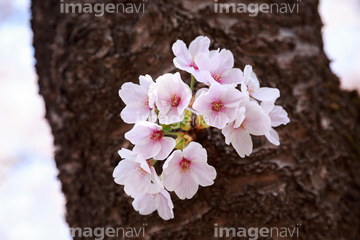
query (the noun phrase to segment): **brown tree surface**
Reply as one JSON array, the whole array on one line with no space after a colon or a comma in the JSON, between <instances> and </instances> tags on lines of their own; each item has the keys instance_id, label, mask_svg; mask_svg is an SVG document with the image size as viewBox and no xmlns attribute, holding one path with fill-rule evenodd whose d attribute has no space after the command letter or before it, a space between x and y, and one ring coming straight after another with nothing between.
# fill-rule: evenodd
<instances>
[{"instance_id":1,"label":"brown tree surface","mask_svg":"<svg viewBox=\"0 0 360 240\"><path fill-rule=\"evenodd\" d=\"M360 195L359 96L354 92L346 92L339 89L339 80L329 69L329 61L324 53L321 32L322 23L317 10L318 0L301 1L298 13L286 14L260 14L253 18L246 14L215 14L213 1L188 0L184 1L159 0L139 1L131 0L124 3L146 3L145 12L137 14L106 14L102 17L96 17L92 14L60 14L60 2L56 0L32 0L32 9L36 68L39 78L40 94L44 97L46 105L46 116L52 128L56 150L55 158L63 191L67 200L67 221L71 227L141 227L146 224L145 239L214 239L214 225L230 227L299 227L300 239L359 239ZM122 187L114 183L111 172L120 160L117 150L132 147L123 134L133 126L123 123L119 116L124 104L118 96L118 91L122 84L129 81L137 82L139 75L150 74L154 79L164 73L177 71L173 65L172 43L179 39L184 40L187 44L199 35L206 35L212 40L212 48L226 48L234 52L235 66L243 69L246 64L251 64L263 86L280 88L281 96L277 102L286 109L291 120L290 124L277 128L282 144L278 147L272 145L263 137L254 138L254 151L251 156L243 159L239 157L231 146L227 146L220 131L212 128L198 135L197 141L206 147L209 157L209 164L216 168L218 175L213 186L200 189L191 200L181 201L173 194L175 219L165 222L155 213L148 216L140 216L131 206L132 199L125 194Z\"/></svg>"}]
</instances>

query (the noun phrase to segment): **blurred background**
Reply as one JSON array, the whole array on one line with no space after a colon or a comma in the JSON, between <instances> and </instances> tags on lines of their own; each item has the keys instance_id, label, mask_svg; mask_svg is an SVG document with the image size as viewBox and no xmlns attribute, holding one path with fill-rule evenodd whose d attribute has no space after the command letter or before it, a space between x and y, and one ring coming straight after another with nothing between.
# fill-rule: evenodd
<instances>
[{"instance_id":1,"label":"blurred background","mask_svg":"<svg viewBox=\"0 0 360 240\"><path fill-rule=\"evenodd\" d=\"M65 202L60 183L57 179L57 171L54 160L53 151L53 140L50 128L44 117L45 113L44 101L38 93L37 78L35 67L34 50L32 46L32 33L30 25L30 0L0 0L0 240L47 240L49 235L54 240L70 240L70 236L66 233L67 225L65 221ZM340 78L342 88L350 90L360 90L360 37L360 0L321 0L319 10L324 23L323 36L325 51L332 62L331 67L334 73Z\"/></svg>"}]
</instances>

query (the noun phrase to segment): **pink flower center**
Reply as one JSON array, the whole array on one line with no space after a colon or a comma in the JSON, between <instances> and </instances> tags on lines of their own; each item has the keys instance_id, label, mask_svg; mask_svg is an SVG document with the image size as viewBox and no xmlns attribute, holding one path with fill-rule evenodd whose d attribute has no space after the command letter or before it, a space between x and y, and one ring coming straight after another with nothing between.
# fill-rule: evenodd
<instances>
[{"instance_id":1,"label":"pink flower center","mask_svg":"<svg viewBox=\"0 0 360 240\"><path fill-rule=\"evenodd\" d=\"M151 135L150 139L153 141L159 141L163 136L164 135L162 131L160 130L156 131L154 131Z\"/></svg>"},{"instance_id":2,"label":"pink flower center","mask_svg":"<svg viewBox=\"0 0 360 240\"><path fill-rule=\"evenodd\" d=\"M195 64L194 59L190 64L189 66L192 67L196 70L198 70L198 66Z\"/></svg>"},{"instance_id":3,"label":"pink flower center","mask_svg":"<svg viewBox=\"0 0 360 240\"><path fill-rule=\"evenodd\" d=\"M222 78L221 74L211 74L211 75L214 79L216 81L220 83L221 83L222 79Z\"/></svg>"},{"instance_id":4,"label":"pink flower center","mask_svg":"<svg viewBox=\"0 0 360 240\"><path fill-rule=\"evenodd\" d=\"M218 100L218 101L212 103L212 110L217 112L221 112L221 111L224 107L223 101L222 100Z\"/></svg>"},{"instance_id":5,"label":"pink flower center","mask_svg":"<svg viewBox=\"0 0 360 240\"><path fill-rule=\"evenodd\" d=\"M172 94L171 97L170 101L171 107L178 107L180 103L181 99L178 95L174 94Z\"/></svg>"},{"instance_id":6,"label":"pink flower center","mask_svg":"<svg viewBox=\"0 0 360 240\"><path fill-rule=\"evenodd\" d=\"M182 158L181 162L179 164L180 168L180 172L185 173L185 172L189 172L190 171L190 167L191 161L187 160L186 158Z\"/></svg>"}]
</instances>

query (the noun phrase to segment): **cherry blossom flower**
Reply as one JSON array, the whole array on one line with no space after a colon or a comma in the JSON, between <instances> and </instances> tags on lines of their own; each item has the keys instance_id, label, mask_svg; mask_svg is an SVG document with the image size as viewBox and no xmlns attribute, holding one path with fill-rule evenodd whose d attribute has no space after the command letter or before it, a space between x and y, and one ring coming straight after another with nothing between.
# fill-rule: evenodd
<instances>
[{"instance_id":1,"label":"cherry blossom flower","mask_svg":"<svg viewBox=\"0 0 360 240\"><path fill-rule=\"evenodd\" d=\"M148 192L152 193L148 190L152 189L153 181L159 185L161 182L158 176L155 171L154 167L150 167L148 163L144 157L140 154L126 149L122 149L117 152L123 158L114 170L113 174L114 180L117 184L124 185L124 190L126 194L133 197Z\"/></svg>"},{"instance_id":2,"label":"cherry blossom flower","mask_svg":"<svg viewBox=\"0 0 360 240\"><path fill-rule=\"evenodd\" d=\"M261 106L265 112L266 113L268 114L271 120L271 127L270 131L266 134L265 135L268 140L273 144L277 146L280 145L279 136L277 132L273 128L273 127L277 127L281 125L285 125L290 122L290 120L286 111L280 106L275 106L273 102L263 102L262 101Z\"/></svg>"},{"instance_id":3,"label":"cherry blossom flower","mask_svg":"<svg viewBox=\"0 0 360 240\"><path fill-rule=\"evenodd\" d=\"M185 112L186 107L190 104L192 93L188 85L187 85L182 81L179 73L172 74L168 73L163 75L156 79L156 83L151 84L149 92L150 102L155 102L158 110L159 110L159 122L162 124L169 124L179 122L183 120Z\"/></svg>"},{"instance_id":4,"label":"cherry blossom flower","mask_svg":"<svg viewBox=\"0 0 360 240\"><path fill-rule=\"evenodd\" d=\"M260 87L260 84L257 78L250 65L246 65L244 71L244 81L242 85L241 86L242 92L243 92L247 91L252 98L262 101L271 101L275 102L275 101L280 95L280 91L276 88Z\"/></svg>"},{"instance_id":5,"label":"cherry blossom flower","mask_svg":"<svg viewBox=\"0 0 360 240\"><path fill-rule=\"evenodd\" d=\"M212 84L208 90L204 89L199 93L196 95L198 95L192 106L194 110L204 116L205 123L209 125L221 129L228 123L235 120L239 104L248 100L248 96L242 93L230 85Z\"/></svg>"},{"instance_id":6,"label":"cherry blossom flower","mask_svg":"<svg viewBox=\"0 0 360 240\"><path fill-rule=\"evenodd\" d=\"M203 187L212 185L214 183L213 181L216 177L216 171L214 167L208 165L207 160L207 155L206 151L200 144L195 142L191 142L184 150L177 150L172 153L166 161L163 166L163 170L162 177L165 187L170 191L174 191L180 199L192 198L197 191L199 185L203 186Z\"/></svg>"},{"instance_id":7,"label":"cherry blossom flower","mask_svg":"<svg viewBox=\"0 0 360 240\"><path fill-rule=\"evenodd\" d=\"M132 151L142 154L145 159L152 158L159 160L163 160L168 157L170 153L176 145L176 140L170 137L165 137L161 126L157 125L157 124L145 121L137 122L134 127L130 131L125 134L125 138L135 145Z\"/></svg>"},{"instance_id":8,"label":"cherry blossom flower","mask_svg":"<svg viewBox=\"0 0 360 240\"><path fill-rule=\"evenodd\" d=\"M157 118L155 111L154 105L149 104L149 99L148 92L150 84L154 82L153 81L150 75L139 76L140 85L136 84L130 82L124 83L119 91L119 95L126 105L126 106L121 112L121 117L125 123L131 123L129 124L135 123L139 121L144 121L148 119L152 122L155 122Z\"/></svg>"},{"instance_id":9,"label":"cherry blossom flower","mask_svg":"<svg viewBox=\"0 0 360 240\"><path fill-rule=\"evenodd\" d=\"M195 58L195 62L200 70L197 80L206 84L206 85L210 85L215 83L226 84L233 84L235 85L241 83L243 80L243 74L241 70L237 68L233 68L234 64L234 59L233 54L228 50L224 49L219 52L220 53L214 54L199 53Z\"/></svg>"},{"instance_id":10,"label":"cherry blossom flower","mask_svg":"<svg viewBox=\"0 0 360 240\"><path fill-rule=\"evenodd\" d=\"M144 193L135 197L132 203L133 207L137 211L142 215L147 215L153 213L156 209L161 219L168 220L174 218L173 208L174 208L170 195L164 188L160 188L154 184L151 187L150 191L151 191L156 193Z\"/></svg>"},{"instance_id":11,"label":"cherry blossom flower","mask_svg":"<svg viewBox=\"0 0 360 240\"><path fill-rule=\"evenodd\" d=\"M195 76L195 78L199 78L198 77L199 70L198 67L195 63L194 58L200 53L210 54L209 53L210 39L207 37L202 36L198 36L196 39L191 42L188 49L187 49L186 45L182 40L178 40L173 44L172 48L173 52L176 57L173 60L174 65L178 68L187 72Z\"/></svg>"},{"instance_id":12,"label":"cherry blossom flower","mask_svg":"<svg viewBox=\"0 0 360 240\"><path fill-rule=\"evenodd\" d=\"M223 128L222 132L225 137L225 141L229 146L230 142L240 156L241 157L249 156L252 152L253 146L252 140L250 134L257 136L264 135L268 133L271 128L269 115L265 113L258 103L251 101L244 107L242 107L238 110L236 120L230 123Z\"/></svg>"},{"instance_id":13,"label":"cherry blossom flower","mask_svg":"<svg viewBox=\"0 0 360 240\"><path fill-rule=\"evenodd\" d=\"M280 145L278 133L272 128L291 122L286 112L281 106L275 106L276 99L281 95L277 88L260 87L260 84L250 64L245 66L244 73L239 69L234 67L234 58L232 52L225 49L209 50L210 42L209 37L199 36L191 42L188 49L184 41L178 40L173 44L172 49L175 55L173 62L176 67L191 74L191 88L183 82L179 73L172 74L168 73L157 78L155 82L149 75L139 77L140 84L125 83L119 91L119 95L126 105L120 114L125 123L135 123L134 127L124 135L134 146L132 151L123 148L118 152L122 159L113 171L114 182L124 186L124 191L134 199L132 203L134 209L144 216L157 211L160 217L166 220L174 218L173 210L174 206L168 191L173 191L181 199L190 199L198 192L199 185L205 187L213 184L217 174L215 168L207 164L207 152L199 143L193 142L197 132L210 126L222 129L226 144L233 146L240 157L249 156L253 150L252 135L258 136L265 135L270 142L276 145ZM210 87L199 89L193 97L194 78ZM156 172L154 166L158 160L165 160L161 177ZM177 136L176 140L170 137L165 137L164 134ZM167 132L178 128L180 132ZM237 89L237 84L241 84L241 91Z\"/></svg>"}]
</instances>

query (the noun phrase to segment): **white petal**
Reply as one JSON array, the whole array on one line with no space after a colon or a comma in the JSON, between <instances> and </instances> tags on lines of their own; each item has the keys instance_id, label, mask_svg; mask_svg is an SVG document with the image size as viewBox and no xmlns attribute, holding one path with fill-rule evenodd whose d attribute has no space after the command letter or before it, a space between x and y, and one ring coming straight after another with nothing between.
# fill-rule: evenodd
<instances>
[{"instance_id":1,"label":"white petal","mask_svg":"<svg viewBox=\"0 0 360 240\"><path fill-rule=\"evenodd\" d=\"M248 89L251 93L259 89L260 88L260 84L256 75L252 70L249 75L248 73L249 77L248 80L246 84Z\"/></svg>"},{"instance_id":2,"label":"white petal","mask_svg":"<svg viewBox=\"0 0 360 240\"><path fill-rule=\"evenodd\" d=\"M261 101L275 101L279 96L280 98L280 92L277 88L273 88L263 87L256 90L252 93L252 97L253 97Z\"/></svg>"},{"instance_id":3,"label":"white petal","mask_svg":"<svg viewBox=\"0 0 360 240\"><path fill-rule=\"evenodd\" d=\"M265 135L266 133L270 131L271 125L271 121L269 115L265 113L258 103L254 102L249 102L249 103L246 107L245 119L243 122L242 126L250 133L257 136L261 135Z\"/></svg>"},{"instance_id":4,"label":"white petal","mask_svg":"<svg viewBox=\"0 0 360 240\"><path fill-rule=\"evenodd\" d=\"M246 86L249 82L252 72L253 72L252 67L251 65L246 65L244 69L244 84L246 84Z\"/></svg>"},{"instance_id":5,"label":"white petal","mask_svg":"<svg viewBox=\"0 0 360 240\"><path fill-rule=\"evenodd\" d=\"M150 114L148 120L148 121L152 122L156 122L157 118L157 115L155 109L151 109Z\"/></svg>"},{"instance_id":6,"label":"white petal","mask_svg":"<svg viewBox=\"0 0 360 240\"><path fill-rule=\"evenodd\" d=\"M240 128L238 129L237 129L234 135L234 137L232 141L232 144L235 149L240 156L240 157L244 158L246 156L244 155L248 156L250 155L252 151L253 145L251 137L249 133Z\"/></svg>"},{"instance_id":7,"label":"white petal","mask_svg":"<svg viewBox=\"0 0 360 240\"><path fill-rule=\"evenodd\" d=\"M144 76L141 75L139 78L140 86L144 88L146 91L146 92L148 91L151 84L154 83L154 82L151 76L147 74Z\"/></svg>"},{"instance_id":8,"label":"white petal","mask_svg":"<svg viewBox=\"0 0 360 240\"><path fill-rule=\"evenodd\" d=\"M159 113L158 117L160 125L161 124L171 124L175 123L180 122L184 119L185 111L183 111L181 115L179 114L178 113L178 109L176 108L170 108L170 110L165 114L164 114L160 112Z\"/></svg>"},{"instance_id":9,"label":"white petal","mask_svg":"<svg viewBox=\"0 0 360 240\"><path fill-rule=\"evenodd\" d=\"M122 159L114 170L113 173L114 180L117 184L124 185L126 179L133 170L136 163L132 161L125 159L123 161Z\"/></svg>"},{"instance_id":10,"label":"white petal","mask_svg":"<svg viewBox=\"0 0 360 240\"><path fill-rule=\"evenodd\" d=\"M177 107L178 109L179 114L183 112L185 109L190 103L192 96L192 92L190 88L187 84L183 83L182 83L180 88L179 89L180 93L178 93L181 98L181 100L179 106Z\"/></svg>"},{"instance_id":11,"label":"white petal","mask_svg":"<svg viewBox=\"0 0 360 240\"><path fill-rule=\"evenodd\" d=\"M207 88L202 88L198 90L195 95L195 100L200 96L201 96L208 92L209 89Z\"/></svg>"},{"instance_id":12,"label":"white petal","mask_svg":"<svg viewBox=\"0 0 360 240\"><path fill-rule=\"evenodd\" d=\"M165 188L170 191L173 191L177 189L181 183L182 181L182 175L178 167L178 170L172 172L168 174L167 172L163 172L162 176Z\"/></svg>"},{"instance_id":13,"label":"white petal","mask_svg":"<svg viewBox=\"0 0 360 240\"><path fill-rule=\"evenodd\" d=\"M145 158L144 158L142 154L138 154L136 160L135 158L135 162L140 163L141 168L145 170L148 174L151 174L151 171L148 163Z\"/></svg>"},{"instance_id":14,"label":"white petal","mask_svg":"<svg viewBox=\"0 0 360 240\"><path fill-rule=\"evenodd\" d=\"M210 104L211 99L208 98L206 94L204 94L195 99L195 100L192 107L193 107L193 109L203 115L204 114L210 111L211 111L211 102Z\"/></svg>"},{"instance_id":15,"label":"white petal","mask_svg":"<svg viewBox=\"0 0 360 240\"><path fill-rule=\"evenodd\" d=\"M152 165L151 170L151 180L153 181L153 185L157 186L158 187L150 190L154 192L147 191L150 193L156 193L160 191L164 188L163 182L157 174L155 169Z\"/></svg>"},{"instance_id":16,"label":"white petal","mask_svg":"<svg viewBox=\"0 0 360 240\"><path fill-rule=\"evenodd\" d=\"M202 145L196 142L190 142L190 143L183 151L183 157L189 160L193 163L194 162L201 162L206 163L207 161L207 154L206 149L202 147Z\"/></svg>"},{"instance_id":17,"label":"white petal","mask_svg":"<svg viewBox=\"0 0 360 240\"><path fill-rule=\"evenodd\" d=\"M125 83L124 83L119 91L119 95L120 97L124 102L127 105L132 102L137 102L140 100L138 99L143 99L147 97L147 93L144 88L143 88L139 85L129 82Z\"/></svg>"},{"instance_id":18,"label":"white petal","mask_svg":"<svg viewBox=\"0 0 360 240\"><path fill-rule=\"evenodd\" d=\"M168 175L174 174L172 173L179 170L179 164L183 157L183 154L181 150L175 150L168 158L165 162L163 166L163 171Z\"/></svg>"},{"instance_id":19,"label":"white petal","mask_svg":"<svg viewBox=\"0 0 360 240\"><path fill-rule=\"evenodd\" d=\"M147 141L153 131L152 129L143 126L139 126L135 125L131 130L124 135L126 139L130 141L131 143L136 144Z\"/></svg>"},{"instance_id":20,"label":"white petal","mask_svg":"<svg viewBox=\"0 0 360 240\"><path fill-rule=\"evenodd\" d=\"M237 117L237 113L239 108L237 107L239 106L233 106L235 107L227 108L227 107L223 109L223 113L227 115L228 119L228 122L227 123L233 122Z\"/></svg>"},{"instance_id":21,"label":"white petal","mask_svg":"<svg viewBox=\"0 0 360 240\"><path fill-rule=\"evenodd\" d=\"M190 43L189 47L189 51L193 58L194 57L199 53L202 52L209 53L210 39L207 37L202 36L198 36L197 38Z\"/></svg>"},{"instance_id":22,"label":"white petal","mask_svg":"<svg viewBox=\"0 0 360 240\"><path fill-rule=\"evenodd\" d=\"M213 70L211 68L212 64L214 64L214 61L212 61L207 53L199 53L194 59L195 63L198 67L200 71L209 71Z\"/></svg>"},{"instance_id":23,"label":"white petal","mask_svg":"<svg viewBox=\"0 0 360 240\"><path fill-rule=\"evenodd\" d=\"M222 49L219 54L218 54L211 58L212 63L216 63L218 62L217 66L214 64L212 64L212 69L210 70L214 72L211 73L222 73L229 69L233 68L234 64L234 58L232 53L231 52L231 51L224 49Z\"/></svg>"},{"instance_id":24,"label":"white petal","mask_svg":"<svg viewBox=\"0 0 360 240\"><path fill-rule=\"evenodd\" d=\"M157 205L154 196L150 194L143 194L143 195L136 197L132 203L133 206L136 211L140 211L138 212L142 215L148 215L155 211L157 209Z\"/></svg>"},{"instance_id":25,"label":"white petal","mask_svg":"<svg viewBox=\"0 0 360 240\"><path fill-rule=\"evenodd\" d=\"M162 219L167 220L174 218L173 208L174 208L173 204L171 200L170 195L166 190L164 190L160 193L159 193L157 197L159 198L158 208L157 210L159 215Z\"/></svg>"},{"instance_id":26,"label":"white petal","mask_svg":"<svg viewBox=\"0 0 360 240\"><path fill-rule=\"evenodd\" d=\"M237 112L237 115L234 123L233 128L237 128L240 127L243 122L245 118L246 108L244 107L240 107Z\"/></svg>"},{"instance_id":27,"label":"white petal","mask_svg":"<svg viewBox=\"0 0 360 240\"><path fill-rule=\"evenodd\" d=\"M271 123L272 127L276 127L281 125L281 124L285 125L290 122L290 120L286 111L280 106L275 106L271 112L270 113Z\"/></svg>"},{"instance_id":28,"label":"white petal","mask_svg":"<svg viewBox=\"0 0 360 240\"><path fill-rule=\"evenodd\" d=\"M181 199L186 199L184 198L190 199L194 196L198 189L198 185L194 180L191 175L192 174L183 174L181 178L181 182L180 184L175 190L176 195Z\"/></svg>"},{"instance_id":29,"label":"white petal","mask_svg":"<svg viewBox=\"0 0 360 240\"><path fill-rule=\"evenodd\" d=\"M199 69L194 69L193 67L193 70L191 74L194 76L195 80L199 81L200 82L204 82L203 78L200 73Z\"/></svg>"},{"instance_id":30,"label":"white petal","mask_svg":"<svg viewBox=\"0 0 360 240\"><path fill-rule=\"evenodd\" d=\"M229 85L222 86L224 89L221 94L221 98L223 101L225 106L228 107L238 107L238 106L242 101L246 101L248 100L248 96L245 94L244 94L235 88Z\"/></svg>"},{"instance_id":31,"label":"white petal","mask_svg":"<svg viewBox=\"0 0 360 240\"><path fill-rule=\"evenodd\" d=\"M122 148L122 149L118 151L118 155L119 154L121 158L131 160L135 162L135 160L138 156L137 155L139 154L128 149Z\"/></svg>"},{"instance_id":32,"label":"white petal","mask_svg":"<svg viewBox=\"0 0 360 240\"><path fill-rule=\"evenodd\" d=\"M235 133L235 129L233 128L233 124L231 123L227 125L222 129L222 133L225 137L225 142L228 146L232 141Z\"/></svg>"},{"instance_id":33,"label":"white petal","mask_svg":"<svg viewBox=\"0 0 360 240\"><path fill-rule=\"evenodd\" d=\"M173 50L174 55L180 59L185 62L189 61L189 64L192 57L187 48L185 43L181 40L177 40L173 45L172 48L172 52Z\"/></svg>"},{"instance_id":34,"label":"white petal","mask_svg":"<svg viewBox=\"0 0 360 240\"><path fill-rule=\"evenodd\" d=\"M124 188L125 193L132 197L140 195L146 193L146 189L148 188L151 183L151 177L149 173L139 167L137 167L135 171L134 171L127 177L125 181ZM138 170L141 169L140 171Z\"/></svg>"},{"instance_id":35,"label":"white petal","mask_svg":"<svg viewBox=\"0 0 360 240\"><path fill-rule=\"evenodd\" d=\"M274 102L272 101L262 101L264 102L260 102L262 103L260 104L266 114L268 114L273 110L274 106Z\"/></svg>"},{"instance_id":36,"label":"white petal","mask_svg":"<svg viewBox=\"0 0 360 240\"><path fill-rule=\"evenodd\" d=\"M170 100L170 96L166 96L165 93L165 89L160 89L162 90L158 91L158 97L156 101L156 105L159 111L163 114L167 114L169 111L171 107Z\"/></svg>"},{"instance_id":37,"label":"white petal","mask_svg":"<svg viewBox=\"0 0 360 240\"><path fill-rule=\"evenodd\" d=\"M149 116L150 110L148 106L144 105L144 103L140 102L131 102L123 109L120 115L124 122L127 123L131 124L136 123L140 121L146 121Z\"/></svg>"},{"instance_id":38,"label":"white petal","mask_svg":"<svg viewBox=\"0 0 360 240\"><path fill-rule=\"evenodd\" d=\"M198 70L197 70L193 67L192 66L192 62L191 64L190 60L186 62L182 61L179 57L175 57L173 60L173 64L174 64L176 68L180 69L194 75L197 74Z\"/></svg>"},{"instance_id":39,"label":"white petal","mask_svg":"<svg viewBox=\"0 0 360 240\"><path fill-rule=\"evenodd\" d=\"M253 89L258 89L260 88L260 84L258 79L255 73L252 71L250 75L249 84L251 86L255 88Z\"/></svg>"},{"instance_id":40,"label":"white petal","mask_svg":"<svg viewBox=\"0 0 360 240\"><path fill-rule=\"evenodd\" d=\"M156 194L160 192L164 189L164 187L162 183L160 179L159 180L157 180L154 178L152 177L154 176L156 175L157 177L155 178L160 178L155 174L152 176L151 181L152 179L153 183L149 184L146 190L146 193L151 194ZM158 181L160 181L161 183L160 185Z\"/></svg>"},{"instance_id":41,"label":"white petal","mask_svg":"<svg viewBox=\"0 0 360 240\"><path fill-rule=\"evenodd\" d=\"M149 101L149 107L153 109L155 108L155 103L157 99L158 92L157 90L156 83L152 83L149 87L148 93Z\"/></svg>"},{"instance_id":42,"label":"white petal","mask_svg":"<svg viewBox=\"0 0 360 240\"><path fill-rule=\"evenodd\" d=\"M229 118L227 114L223 113L219 112L221 113L214 111L210 111L212 112L208 115L205 115L204 113L204 121L209 125L217 128L220 129L224 128L227 123L229 122Z\"/></svg>"},{"instance_id":43,"label":"white petal","mask_svg":"<svg viewBox=\"0 0 360 240\"><path fill-rule=\"evenodd\" d=\"M241 84L239 83L243 82L243 74L241 70L237 68L232 68L234 69L230 69L226 75L225 75L223 80L221 84Z\"/></svg>"},{"instance_id":44,"label":"white petal","mask_svg":"<svg viewBox=\"0 0 360 240\"><path fill-rule=\"evenodd\" d=\"M204 187L212 185L215 182L213 181L216 177L216 172L215 168L211 166L206 163L196 162L191 162L191 174L195 182Z\"/></svg>"},{"instance_id":45,"label":"white petal","mask_svg":"<svg viewBox=\"0 0 360 240\"><path fill-rule=\"evenodd\" d=\"M195 102L199 96L201 96L207 92L208 90L208 88L202 88L198 90L195 95L194 104ZM194 109L193 106L191 107L187 107L187 110L189 110L197 115L201 115L203 114L199 111ZM201 103L199 106L201 107ZM209 109L207 108L206 108L207 110Z\"/></svg>"},{"instance_id":46,"label":"white petal","mask_svg":"<svg viewBox=\"0 0 360 240\"><path fill-rule=\"evenodd\" d=\"M267 133L265 135L268 140L273 144L277 146L281 145L280 144L279 140L279 136L277 132L272 127L271 130Z\"/></svg>"},{"instance_id":47,"label":"white petal","mask_svg":"<svg viewBox=\"0 0 360 240\"><path fill-rule=\"evenodd\" d=\"M154 142L148 141L148 142L136 144L133 149L133 151L137 152L143 155L144 158L148 159L158 155L161 149L161 145L158 141ZM154 158L157 160L159 159Z\"/></svg>"},{"instance_id":48,"label":"white petal","mask_svg":"<svg viewBox=\"0 0 360 240\"><path fill-rule=\"evenodd\" d=\"M210 72L206 70L207 71L203 70L205 71L200 71L195 75L193 76L195 77L197 81L204 83L206 85L211 85L210 83L214 81L214 79L212 77Z\"/></svg>"},{"instance_id":49,"label":"white petal","mask_svg":"<svg viewBox=\"0 0 360 240\"><path fill-rule=\"evenodd\" d=\"M220 48L219 48L215 50L210 50L209 55L210 59L211 58L215 56L220 53Z\"/></svg>"},{"instance_id":50,"label":"white petal","mask_svg":"<svg viewBox=\"0 0 360 240\"><path fill-rule=\"evenodd\" d=\"M176 144L176 140L170 137L163 137L159 142L161 146L161 148L158 154L153 157L154 159L159 160L163 160L168 157L171 152L174 148Z\"/></svg>"},{"instance_id":51,"label":"white petal","mask_svg":"<svg viewBox=\"0 0 360 240\"><path fill-rule=\"evenodd\" d=\"M133 128L129 132L125 133L125 138L131 142L133 144L143 143L146 142L152 133L154 131L158 131L162 129L162 127L154 123L149 122L145 121L141 121L141 122L136 123Z\"/></svg>"}]
</instances>

